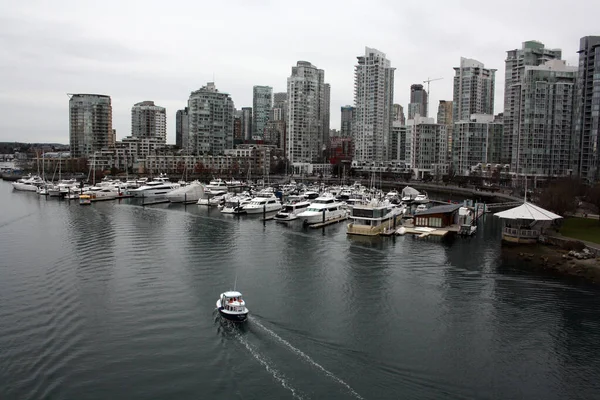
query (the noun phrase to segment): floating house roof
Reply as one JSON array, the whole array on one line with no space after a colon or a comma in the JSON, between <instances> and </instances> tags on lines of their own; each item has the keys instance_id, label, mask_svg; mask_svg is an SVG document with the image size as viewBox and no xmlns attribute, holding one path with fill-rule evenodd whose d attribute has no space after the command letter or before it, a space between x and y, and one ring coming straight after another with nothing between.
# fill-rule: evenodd
<instances>
[{"instance_id":1,"label":"floating house roof","mask_svg":"<svg viewBox=\"0 0 600 400\"><path fill-rule=\"evenodd\" d=\"M549 221L557 219L562 218L562 217L533 204L525 201L523 205L504 211L493 214L499 218L506 219L510 219L514 220L519 219L528 220L545 221Z\"/></svg>"},{"instance_id":2,"label":"floating house roof","mask_svg":"<svg viewBox=\"0 0 600 400\"><path fill-rule=\"evenodd\" d=\"M432 207L426 210L416 213L415 216L418 217L434 214L440 214L451 213L459 209L463 205L459 204L447 204L449 205L445 205Z\"/></svg>"}]
</instances>

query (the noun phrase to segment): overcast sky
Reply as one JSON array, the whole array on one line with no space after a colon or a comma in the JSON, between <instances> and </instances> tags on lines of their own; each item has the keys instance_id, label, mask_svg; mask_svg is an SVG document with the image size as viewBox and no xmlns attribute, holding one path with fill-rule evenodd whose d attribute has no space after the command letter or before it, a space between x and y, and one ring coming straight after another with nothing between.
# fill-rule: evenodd
<instances>
[{"instance_id":1,"label":"overcast sky","mask_svg":"<svg viewBox=\"0 0 600 400\"><path fill-rule=\"evenodd\" d=\"M252 85L269 85L276 91L286 91L286 80L297 60L307 60L325 71L325 80L331 84L331 128L340 128L340 106L353 103L354 65L366 46L385 52L395 68L395 102L407 106L411 83L422 83L427 77L444 79L431 83L430 116L435 116L439 99L452 99L452 78L461 56L480 60L488 68L497 68L495 113L503 111L504 61L507 50L519 48L524 40L538 40L553 48L561 48L568 63L576 66L579 37L600 34L600 2L589 0L562 1L548 0L478 2L457 0L423 1L300 1L175 1L93 1L0 0L0 141L53 142L68 143L68 93L97 93L111 95L113 108L113 123L118 140L130 134L130 110L134 103L148 99L167 108L167 141L173 144L175 139L175 112L186 105L189 93L214 79L219 90L230 93L237 109L252 105Z\"/></svg>"}]
</instances>

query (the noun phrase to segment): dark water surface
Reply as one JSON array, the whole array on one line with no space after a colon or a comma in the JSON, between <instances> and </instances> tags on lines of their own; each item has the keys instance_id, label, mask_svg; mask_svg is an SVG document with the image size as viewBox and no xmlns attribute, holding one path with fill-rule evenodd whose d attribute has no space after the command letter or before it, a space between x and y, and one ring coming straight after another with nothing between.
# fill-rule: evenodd
<instances>
[{"instance_id":1,"label":"dark water surface","mask_svg":"<svg viewBox=\"0 0 600 400\"><path fill-rule=\"evenodd\" d=\"M473 239L457 239L451 244L409 237L366 239L346 237L344 223L328 227L323 231L284 226L250 217L226 217L214 209L163 205L143 208L133 204L106 202L85 206L13 191L9 183L0 181L0 399L349 399L353 398L376 399L587 399L600 397L600 289L535 274L501 264L498 223L488 216ZM248 323L241 327L226 325L213 312L219 292L232 288L237 274L237 288L243 292L252 314Z\"/></svg>"}]
</instances>

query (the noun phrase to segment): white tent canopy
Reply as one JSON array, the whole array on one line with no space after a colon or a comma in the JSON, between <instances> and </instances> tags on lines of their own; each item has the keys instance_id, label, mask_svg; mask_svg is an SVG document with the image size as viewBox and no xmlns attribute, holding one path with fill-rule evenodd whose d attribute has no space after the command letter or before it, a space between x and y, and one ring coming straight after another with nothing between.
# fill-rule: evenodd
<instances>
[{"instance_id":1,"label":"white tent canopy","mask_svg":"<svg viewBox=\"0 0 600 400\"><path fill-rule=\"evenodd\" d=\"M526 201L525 203L517 207L504 211L493 214L499 218L506 219L510 219L514 220L519 219L527 220L546 221L550 221L561 218L560 216Z\"/></svg>"}]
</instances>

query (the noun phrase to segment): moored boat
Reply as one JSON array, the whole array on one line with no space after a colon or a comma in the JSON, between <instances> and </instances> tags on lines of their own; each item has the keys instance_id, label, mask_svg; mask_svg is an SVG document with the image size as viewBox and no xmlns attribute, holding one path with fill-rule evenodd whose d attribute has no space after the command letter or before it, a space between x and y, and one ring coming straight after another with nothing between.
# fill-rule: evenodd
<instances>
[{"instance_id":1,"label":"moored boat","mask_svg":"<svg viewBox=\"0 0 600 400\"><path fill-rule=\"evenodd\" d=\"M299 214L307 209L311 205L310 201L291 201L283 205L282 209L274 216L274 221L285 222L289 222L297 219Z\"/></svg>"},{"instance_id":2,"label":"moored boat","mask_svg":"<svg viewBox=\"0 0 600 400\"><path fill-rule=\"evenodd\" d=\"M345 203L339 201L333 196L328 193L313 200L306 210L298 214L298 218L305 224L309 225L345 218L349 214Z\"/></svg>"},{"instance_id":3,"label":"moored boat","mask_svg":"<svg viewBox=\"0 0 600 400\"><path fill-rule=\"evenodd\" d=\"M277 197L273 196L271 197L257 197L253 198L251 202L244 206L244 211L245 210L247 214L259 214L265 212L267 213L280 210L282 207L281 203Z\"/></svg>"},{"instance_id":4,"label":"moored boat","mask_svg":"<svg viewBox=\"0 0 600 400\"><path fill-rule=\"evenodd\" d=\"M82 205L90 205L91 203L91 196L87 194L81 194L79 197L79 204Z\"/></svg>"}]
</instances>

